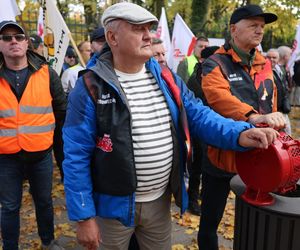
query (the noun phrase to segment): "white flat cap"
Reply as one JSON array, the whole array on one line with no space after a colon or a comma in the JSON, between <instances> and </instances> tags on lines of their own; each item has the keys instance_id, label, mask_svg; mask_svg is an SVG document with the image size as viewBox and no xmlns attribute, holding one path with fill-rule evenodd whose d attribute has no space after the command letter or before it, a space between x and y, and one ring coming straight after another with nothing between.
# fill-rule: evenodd
<instances>
[{"instance_id":1,"label":"white flat cap","mask_svg":"<svg viewBox=\"0 0 300 250\"><path fill-rule=\"evenodd\" d=\"M105 26L109 22L116 19L121 19L125 20L130 23L135 24L156 23L158 22L158 19L152 14L148 11L142 7L136 4L126 2L122 2L113 5L107 8L104 12L101 19L102 25Z\"/></svg>"}]
</instances>

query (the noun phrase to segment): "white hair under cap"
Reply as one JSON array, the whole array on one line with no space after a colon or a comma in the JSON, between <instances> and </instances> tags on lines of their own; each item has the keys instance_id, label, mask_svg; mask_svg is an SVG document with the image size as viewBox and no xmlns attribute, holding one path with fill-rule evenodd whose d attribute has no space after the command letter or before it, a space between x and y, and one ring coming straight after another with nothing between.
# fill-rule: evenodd
<instances>
[{"instance_id":1,"label":"white hair under cap","mask_svg":"<svg viewBox=\"0 0 300 250\"><path fill-rule=\"evenodd\" d=\"M130 23L135 24L156 23L158 22L158 19L152 14L148 11L142 7L136 4L126 2L122 2L113 5L107 8L104 12L101 19L102 25L105 26L109 22L116 19L121 19L125 20Z\"/></svg>"}]
</instances>

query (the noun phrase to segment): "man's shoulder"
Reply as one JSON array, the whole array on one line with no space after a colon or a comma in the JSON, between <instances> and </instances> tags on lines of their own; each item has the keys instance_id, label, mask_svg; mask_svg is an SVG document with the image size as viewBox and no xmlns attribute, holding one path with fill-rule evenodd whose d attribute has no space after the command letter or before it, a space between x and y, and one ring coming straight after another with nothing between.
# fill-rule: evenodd
<instances>
[{"instance_id":1,"label":"man's shoulder","mask_svg":"<svg viewBox=\"0 0 300 250\"><path fill-rule=\"evenodd\" d=\"M189 57L185 57L179 62L178 66L181 65L187 65L188 58L187 60L187 58Z\"/></svg>"},{"instance_id":2,"label":"man's shoulder","mask_svg":"<svg viewBox=\"0 0 300 250\"><path fill-rule=\"evenodd\" d=\"M202 66L202 72L204 76L212 72L215 68L219 66L220 67L224 64L228 63L228 61L231 61L230 56L229 56L225 54L213 54L204 61L201 66Z\"/></svg>"}]
</instances>

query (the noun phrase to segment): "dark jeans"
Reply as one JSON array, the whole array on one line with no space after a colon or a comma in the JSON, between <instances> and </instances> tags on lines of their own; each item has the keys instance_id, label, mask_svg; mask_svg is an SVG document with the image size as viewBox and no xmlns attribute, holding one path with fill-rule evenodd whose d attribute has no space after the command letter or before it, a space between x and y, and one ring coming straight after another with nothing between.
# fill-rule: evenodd
<instances>
[{"instance_id":1,"label":"dark jeans","mask_svg":"<svg viewBox=\"0 0 300 250\"><path fill-rule=\"evenodd\" d=\"M189 178L189 187L188 191L189 199L190 202L197 202L197 201L199 197L199 192L201 175L202 157L202 153L201 144L200 142L195 140L194 142L193 140L193 160L191 166L189 170L190 177Z\"/></svg>"},{"instance_id":2,"label":"dark jeans","mask_svg":"<svg viewBox=\"0 0 300 250\"><path fill-rule=\"evenodd\" d=\"M3 241L3 250L13 250L18 249L18 243L20 231L20 215L19 215L22 198L23 185L24 175L28 178L30 185L31 193L34 201L38 228L38 232L43 244L48 245L54 238L54 220L52 199L51 195L52 187L52 179L53 167L51 150L45 157L38 161L30 163L25 163L10 156L0 155L0 204L2 205L1 212L1 233Z\"/></svg>"},{"instance_id":3,"label":"dark jeans","mask_svg":"<svg viewBox=\"0 0 300 250\"><path fill-rule=\"evenodd\" d=\"M218 250L218 239L217 232L218 226L223 216L224 210L226 205L227 199L230 189L230 181L232 177L227 175L222 177L212 175L203 171L202 174L202 195L201 212L200 223L198 235L198 243L199 249L204 250Z\"/></svg>"}]
</instances>

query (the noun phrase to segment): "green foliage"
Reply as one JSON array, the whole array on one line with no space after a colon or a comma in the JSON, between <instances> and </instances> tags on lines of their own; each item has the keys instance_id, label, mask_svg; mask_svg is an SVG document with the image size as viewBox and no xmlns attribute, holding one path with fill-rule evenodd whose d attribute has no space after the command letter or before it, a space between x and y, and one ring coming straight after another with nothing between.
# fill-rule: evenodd
<instances>
[{"instance_id":1,"label":"green foliage","mask_svg":"<svg viewBox=\"0 0 300 250\"><path fill-rule=\"evenodd\" d=\"M230 38L229 29L229 23L230 17L235 8L247 3L258 4L262 7L264 11L278 14L278 21L271 24L267 24L265 27L265 33L262 45L263 49L266 50L272 47L276 47L283 45L291 46L295 35L295 30L297 23L297 19L300 19L300 1L296 1L286 0L278 2L277 0L251 0L247 1L231 0L210 0L209 11L207 11L207 20L203 24L200 33L204 34L208 37L223 38ZM191 18L192 23L190 27L198 23L195 18ZM194 29L195 34L199 33Z\"/></svg>"},{"instance_id":2,"label":"green foliage","mask_svg":"<svg viewBox=\"0 0 300 250\"><path fill-rule=\"evenodd\" d=\"M193 0L192 3L192 13L190 21L191 23L191 29L196 36L199 36L203 30L208 18L210 7L211 0Z\"/></svg>"},{"instance_id":3,"label":"green foliage","mask_svg":"<svg viewBox=\"0 0 300 250\"><path fill-rule=\"evenodd\" d=\"M229 29L228 25L231 14L235 8L249 3L258 4L266 11L278 14L278 21L272 24L266 25L264 39L262 45L264 50L282 45L291 46L295 35L295 30L297 22L300 18L300 0L205 0L133 0L131 1L146 8L159 18L161 13L161 7L165 7L169 25L172 28L176 13L180 14L187 24L191 28L195 35L204 35L208 37L225 38L229 38ZM76 25L69 27L72 33L78 34L83 33L76 38L76 42L86 39L89 32L99 25L101 16L105 8L109 5L121 1L117 0L106 1L104 5L100 5L100 0L56 0L59 9L68 24L75 21ZM31 10L38 10L38 3L31 0L26 0L26 7L22 16L25 27L29 30L36 30L35 24L37 19L37 14ZM70 13L70 4L82 6L84 19L81 18L79 14ZM28 14L29 9L32 13Z\"/></svg>"},{"instance_id":4,"label":"green foliage","mask_svg":"<svg viewBox=\"0 0 300 250\"><path fill-rule=\"evenodd\" d=\"M266 29L263 44L264 51L272 47L278 47L282 45L292 46L292 43L295 36L297 21L300 17L300 1L281 1L279 5L276 0L263 0L264 8L266 11L275 13L278 17L278 20L272 24L266 25Z\"/></svg>"},{"instance_id":5,"label":"green foliage","mask_svg":"<svg viewBox=\"0 0 300 250\"><path fill-rule=\"evenodd\" d=\"M145 7L151 12L158 18L160 18L162 6L163 7L167 6L167 1L165 0L160 1L158 0L148 0L146 1L145 2L144 7Z\"/></svg>"},{"instance_id":6,"label":"green foliage","mask_svg":"<svg viewBox=\"0 0 300 250\"><path fill-rule=\"evenodd\" d=\"M169 8L166 10L169 22L169 25L173 26L174 20L176 14L179 13L189 27L191 27L190 17L191 17L192 12L191 8L192 0L177 0L169 4Z\"/></svg>"}]
</instances>

